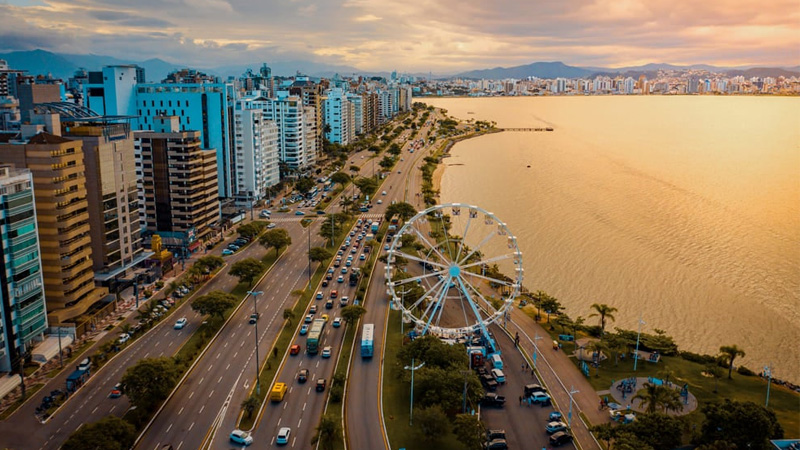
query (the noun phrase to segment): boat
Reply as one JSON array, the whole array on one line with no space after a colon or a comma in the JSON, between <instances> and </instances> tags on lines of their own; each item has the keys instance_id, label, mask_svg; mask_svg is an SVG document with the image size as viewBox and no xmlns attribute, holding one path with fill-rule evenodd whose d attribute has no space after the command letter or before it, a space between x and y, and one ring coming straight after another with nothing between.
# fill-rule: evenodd
<instances>
[{"instance_id":1,"label":"boat","mask_svg":"<svg viewBox=\"0 0 800 450\"><path fill-rule=\"evenodd\" d=\"M474 112L470 111L468 111L467 114L476 114Z\"/></svg>"}]
</instances>

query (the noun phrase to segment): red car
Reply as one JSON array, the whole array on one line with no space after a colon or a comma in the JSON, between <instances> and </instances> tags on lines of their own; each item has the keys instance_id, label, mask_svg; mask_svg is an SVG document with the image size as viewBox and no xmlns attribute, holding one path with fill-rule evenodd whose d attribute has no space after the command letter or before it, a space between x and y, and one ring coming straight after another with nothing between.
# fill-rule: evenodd
<instances>
[{"instance_id":1,"label":"red car","mask_svg":"<svg viewBox=\"0 0 800 450\"><path fill-rule=\"evenodd\" d=\"M336 290L332 290L330 294L330 298L334 299L337 298L338 294L338 291Z\"/></svg>"},{"instance_id":2,"label":"red car","mask_svg":"<svg viewBox=\"0 0 800 450\"><path fill-rule=\"evenodd\" d=\"M295 344L290 347L290 355L298 355L300 352L301 348L299 344Z\"/></svg>"}]
</instances>

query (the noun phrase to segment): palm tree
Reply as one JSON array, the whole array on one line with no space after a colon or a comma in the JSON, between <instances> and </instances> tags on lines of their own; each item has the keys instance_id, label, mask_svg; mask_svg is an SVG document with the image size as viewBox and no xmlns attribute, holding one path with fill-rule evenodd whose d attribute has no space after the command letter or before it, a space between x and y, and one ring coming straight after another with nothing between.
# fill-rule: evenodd
<instances>
[{"instance_id":1,"label":"palm tree","mask_svg":"<svg viewBox=\"0 0 800 450\"><path fill-rule=\"evenodd\" d=\"M599 377L599 369L601 358L602 352L607 350L605 343L601 341L592 341L587 345L587 349L593 352L593 353L597 352L596 369L596 376Z\"/></svg>"},{"instance_id":2,"label":"palm tree","mask_svg":"<svg viewBox=\"0 0 800 450\"><path fill-rule=\"evenodd\" d=\"M606 319L615 320L613 313L618 311L618 309L614 307L611 307L605 304L599 304L595 303L590 306L597 312L589 315L589 317L600 316L601 335L605 334L604 333L604 329L606 324Z\"/></svg>"},{"instance_id":3,"label":"palm tree","mask_svg":"<svg viewBox=\"0 0 800 450\"><path fill-rule=\"evenodd\" d=\"M328 414L324 414L321 418L319 423L315 430L315 435L311 440L312 445L318 442L320 443L320 447L324 450L331 450L333 447L335 438L340 435L341 431L340 421L338 421L332 416Z\"/></svg>"},{"instance_id":4,"label":"palm tree","mask_svg":"<svg viewBox=\"0 0 800 450\"><path fill-rule=\"evenodd\" d=\"M665 413L669 410L676 411L682 408L680 399L680 395L676 390L647 382L642 386L645 388L640 390L633 396L631 400L639 399L644 407L646 404L645 413L655 413L658 409L663 408Z\"/></svg>"},{"instance_id":5,"label":"palm tree","mask_svg":"<svg viewBox=\"0 0 800 450\"><path fill-rule=\"evenodd\" d=\"M744 358L745 354L744 350L740 349L735 344L730 346L721 346L720 351L721 355L720 356L726 360L729 366L729 373L728 378L732 380L732 369L734 364L734 360L740 356Z\"/></svg>"},{"instance_id":6,"label":"palm tree","mask_svg":"<svg viewBox=\"0 0 800 450\"><path fill-rule=\"evenodd\" d=\"M717 363L710 363L706 365L704 372L710 376L714 379L714 388L713 392L716 393L719 391L717 390L718 384L718 379L722 377L723 373L721 369Z\"/></svg>"},{"instance_id":7,"label":"palm tree","mask_svg":"<svg viewBox=\"0 0 800 450\"><path fill-rule=\"evenodd\" d=\"M241 404L242 409L247 413L248 418L252 417L252 413L254 412L256 408L260 406L260 400L255 396L251 396L244 400Z\"/></svg>"},{"instance_id":8,"label":"palm tree","mask_svg":"<svg viewBox=\"0 0 800 450\"><path fill-rule=\"evenodd\" d=\"M288 308L283 310L283 318L287 321L289 326L291 326L292 321L295 316L295 315L292 309Z\"/></svg>"},{"instance_id":9,"label":"palm tree","mask_svg":"<svg viewBox=\"0 0 800 450\"><path fill-rule=\"evenodd\" d=\"M662 369L657 372L657 375L667 383L669 383L671 377L674 377L675 373L675 371L667 365L665 364Z\"/></svg>"},{"instance_id":10,"label":"palm tree","mask_svg":"<svg viewBox=\"0 0 800 450\"><path fill-rule=\"evenodd\" d=\"M618 358L620 353L624 353L627 349L627 344L623 338L619 334L610 333L604 336L603 339L609 351L614 354L615 360L615 366L618 366Z\"/></svg>"}]
</instances>

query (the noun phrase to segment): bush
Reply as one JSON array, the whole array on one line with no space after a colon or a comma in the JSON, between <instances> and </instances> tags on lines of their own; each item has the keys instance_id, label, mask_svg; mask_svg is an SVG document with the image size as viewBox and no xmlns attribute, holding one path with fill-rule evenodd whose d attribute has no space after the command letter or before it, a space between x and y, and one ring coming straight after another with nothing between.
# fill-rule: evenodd
<instances>
[{"instance_id":1,"label":"bush","mask_svg":"<svg viewBox=\"0 0 800 450\"><path fill-rule=\"evenodd\" d=\"M341 384L334 384L330 389L330 398L331 402L338 403L342 401L343 395L344 386Z\"/></svg>"},{"instance_id":2,"label":"bush","mask_svg":"<svg viewBox=\"0 0 800 450\"><path fill-rule=\"evenodd\" d=\"M756 376L756 373L744 366L739 366L737 369L737 373L738 373L745 376Z\"/></svg>"},{"instance_id":3,"label":"bush","mask_svg":"<svg viewBox=\"0 0 800 450\"><path fill-rule=\"evenodd\" d=\"M703 355L687 351L682 351L678 354L685 360L705 365L708 364L716 364L718 360L714 357L709 355Z\"/></svg>"}]
</instances>

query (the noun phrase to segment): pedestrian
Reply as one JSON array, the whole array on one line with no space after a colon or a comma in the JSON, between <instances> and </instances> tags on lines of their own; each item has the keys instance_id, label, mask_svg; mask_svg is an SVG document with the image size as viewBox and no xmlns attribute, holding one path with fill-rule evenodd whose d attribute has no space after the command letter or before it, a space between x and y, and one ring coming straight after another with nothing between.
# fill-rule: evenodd
<instances>
[{"instance_id":1,"label":"pedestrian","mask_svg":"<svg viewBox=\"0 0 800 450\"><path fill-rule=\"evenodd\" d=\"M523 396L520 395L519 398L519 403L521 407L522 404Z\"/></svg>"}]
</instances>

